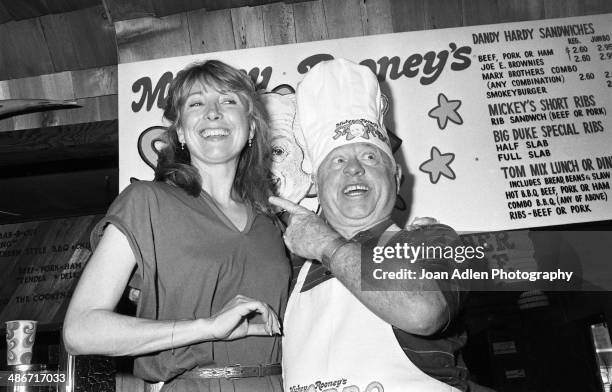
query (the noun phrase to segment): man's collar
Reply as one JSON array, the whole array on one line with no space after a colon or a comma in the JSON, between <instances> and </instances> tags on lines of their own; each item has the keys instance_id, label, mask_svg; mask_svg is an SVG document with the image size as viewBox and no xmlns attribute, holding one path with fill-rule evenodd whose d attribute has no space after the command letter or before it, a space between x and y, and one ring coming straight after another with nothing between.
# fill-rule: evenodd
<instances>
[{"instance_id":1,"label":"man's collar","mask_svg":"<svg viewBox=\"0 0 612 392\"><path fill-rule=\"evenodd\" d=\"M356 241L362 244L370 240L380 238L381 236L393 223L390 217L388 217L373 226L358 233L350 240Z\"/></svg>"}]
</instances>

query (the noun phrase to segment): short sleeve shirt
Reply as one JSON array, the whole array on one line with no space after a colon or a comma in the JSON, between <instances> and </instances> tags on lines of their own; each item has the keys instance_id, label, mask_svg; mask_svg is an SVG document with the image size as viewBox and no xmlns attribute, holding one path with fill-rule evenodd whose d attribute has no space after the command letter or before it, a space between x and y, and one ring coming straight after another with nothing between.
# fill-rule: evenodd
<instances>
[{"instance_id":1,"label":"short sleeve shirt","mask_svg":"<svg viewBox=\"0 0 612 392\"><path fill-rule=\"evenodd\" d=\"M92 232L92 244L96 243L107 223L113 224L126 236L136 259L137 267L135 272L141 293L136 316L156 320L171 320L207 318L220 311L225 304L239 294L262 301L270 305L277 314L282 315L287 301L290 267L279 230L268 217L249 211L247 224L243 230L237 229L204 191L199 197L191 196L181 189L166 183L139 181L126 188L113 203L107 214ZM165 381L197 366L254 365L280 362L280 338L251 337L231 341L205 342L175 349L173 355L169 350L138 357L135 361L134 374L149 381Z\"/></svg>"}]
</instances>

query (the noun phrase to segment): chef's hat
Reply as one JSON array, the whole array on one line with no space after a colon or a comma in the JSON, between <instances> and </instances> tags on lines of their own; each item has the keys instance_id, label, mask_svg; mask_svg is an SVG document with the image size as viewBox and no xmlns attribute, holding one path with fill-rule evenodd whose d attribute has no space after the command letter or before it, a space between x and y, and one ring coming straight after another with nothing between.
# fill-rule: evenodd
<instances>
[{"instance_id":1,"label":"chef's hat","mask_svg":"<svg viewBox=\"0 0 612 392\"><path fill-rule=\"evenodd\" d=\"M387 132L383 124L383 105L380 88L375 75L369 68L343 59L335 59L319 63L309 70L297 89L298 116L312 165L312 172L316 173L320 164L333 149L340 146L355 143L367 143L377 146L394 161Z\"/></svg>"}]
</instances>

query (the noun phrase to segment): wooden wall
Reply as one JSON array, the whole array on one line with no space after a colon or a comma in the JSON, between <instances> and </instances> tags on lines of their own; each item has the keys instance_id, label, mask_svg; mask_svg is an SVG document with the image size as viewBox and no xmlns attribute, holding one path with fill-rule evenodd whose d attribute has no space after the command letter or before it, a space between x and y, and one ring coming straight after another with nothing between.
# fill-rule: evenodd
<instances>
[{"instance_id":1,"label":"wooden wall","mask_svg":"<svg viewBox=\"0 0 612 392\"><path fill-rule=\"evenodd\" d=\"M84 108L17 116L0 121L0 131L5 131L117 119L117 77L116 64L182 55L375 34L595 14L612 12L612 0L317 0L300 2L278 2L256 6L214 10L197 9L155 18L155 6L166 13L182 9L193 9L195 2L182 1L182 6L165 7L163 1L105 1L107 7L97 6L65 13L48 15L0 24L0 47L3 51L0 61L0 99L29 98L76 99Z\"/></svg>"}]
</instances>

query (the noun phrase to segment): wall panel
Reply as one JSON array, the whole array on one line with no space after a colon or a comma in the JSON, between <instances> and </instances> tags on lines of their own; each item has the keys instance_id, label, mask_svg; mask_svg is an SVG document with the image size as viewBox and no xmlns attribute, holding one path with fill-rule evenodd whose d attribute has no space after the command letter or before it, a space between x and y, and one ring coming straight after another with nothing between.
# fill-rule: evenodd
<instances>
[{"instance_id":1,"label":"wall panel","mask_svg":"<svg viewBox=\"0 0 612 392\"><path fill-rule=\"evenodd\" d=\"M38 17L49 12L47 5L42 1L38 0L20 1L7 1L5 0L1 2L3 7L13 20L20 20Z\"/></svg>"},{"instance_id":2,"label":"wall panel","mask_svg":"<svg viewBox=\"0 0 612 392\"><path fill-rule=\"evenodd\" d=\"M106 4L111 17L114 22L135 19L150 17L154 17L155 13L153 6L152 0L132 0L128 1L122 0L104 0Z\"/></svg>"},{"instance_id":3,"label":"wall panel","mask_svg":"<svg viewBox=\"0 0 612 392\"><path fill-rule=\"evenodd\" d=\"M11 98L10 94L9 85L9 81L0 81L0 100L3 99L9 99Z\"/></svg>"},{"instance_id":4,"label":"wall panel","mask_svg":"<svg viewBox=\"0 0 612 392\"><path fill-rule=\"evenodd\" d=\"M69 100L74 98L74 92L70 72L62 72L51 74L10 80L6 82L9 94L8 98L17 99L42 99Z\"/></svg>"},{"instance_id":5,"label":"wall panel","mask_svg":"<svg viewBox=\"0 0 612 392\"><path fill-rule=\"evenodd\" d=\"M43 112L39 112L27 114L20 115L12 117L14 130L18 130L40 128L48 127L53 126L60 125L61 123L58 116L58 111L47 111Z\"/></svg>"},{"instance_id":6,"label":"wall panel","mask_svg":"<svg viewBox=\"0 0 612 392\"><path fill-rule=\"evenodd\" d=\"M362 14L361 0L349 0L343 1L327 0L323 0L324 13L329 39L351 37L364 35L364 26Z\"/></svg>"},{"instance_id":7,"label":"wall panel","mask_svg":"<svg viewBox=\"0 0 612 392\"><path fill-rule=\"evenodd\" d=\"M194 54L228 50L235 49L234 31L232 25L231 11L227 8L226 10L212 11L201 10L193 11L187 13L189 31L190 35L191 53Z\"/></svg>"},{"instance_id":8,"label":"wall panel","mask_svg":"<svg viewBox=\"0 0 612 392\"><path fill-rule=\"evenodd\" d=\"M511 22L531 20L544 19L545 17L545 13L544 0L505 0L501 1L498 1L499 15L499 21L495 23L507 22Z\"/></svg>"},{"instance_id":9,"label":"wall panel","mask_svg":"<svg viewBox=\"0 0 612 392\"><path fill-rule=\"evenodd\" d=\"M242 7L231 9L231 13L235 44L236 49L241 49L265 46L265 36L263 24L263 7Z\"/></svg>"},{"instance_id":10,"label":"wall panel","mask_svg":"<svg viewBox=\"0 0 612 392\"><path fill-rule=\"evenodd\" d=\"M12 16L10 15L8 11L2 3L0 1L0 23L4 23L9 21L12 20Z\"/></svg>"},{"instance_id":11,"label":"wall panel","mask_svg":"<svg viewBox=\"0 0 612 392\"><path fill-rule=\"evenodd\" d=\"M15 126L14 119L12 118L8 118L0 120L0 132L11 131L16 129Z\"/></svg>"},{"instance_id":12,"label":"wall panel","mask_svg":"<svg viewBox=\"0 0 612 392\"><path fill-rule=\"evenodd\" d=\"M113 24L108 20L104 9L100 6L67 13L68 22L76 51L79 69L116 64L117 62L117 46L115 36L116 36Z\"/></svg>"},{"instance_id":13,"label":"wall panel","mask_svg":"<svg viewBox=\"0 0 612 392\"><path fill-rule=\"evenodd\" d=\"M557 18L574 16L583 15L584 11L583 2L579 2L572 0L544 0L544 12L545 18Z\"/></svg>"},{"instance_id":14,"label":"wall panel","mask_svg":"<svg viewBox=\"0 0 612 392\"><path fill-rule=\"evenodd\" d=\"M394 32L399 32L421 30L425 29L425 0L391 0L391 6L393 29Z\"/></svg>"},{"instance_id":15,"label":"wall panel","mask_svg":"<svg viewBox=\"0 0 612 392\"><path fill-rule=\"evenodd\" d=\"M187 12L198 9L206 8L206 2L202 0L174 0L170 1L166 0L151 0L155 14L157 17L170 15L183 12Z\"/></svg>"},{"instance_id":16,"label":"wall panel","mask_svg":"<svg viewBox=\"0 0 612 392\"><path fill-rule=\"evenodd\" d=\"M55 162L75 159L117 155L116 147L118 138L117 131L117 120L113 120L56 127L49 127L0 133L0 167L16 167L23 164L34 164L38 163L51 164ZM11 170L0 171L0 178L12 177Z\"/></svg>"},{"instance_id":17,"label":"wall panel","mask_svg":"<svg viewBox=\"0 0 612 392\"><path fill-rule=\"evenodd\" d=\"M117 65L113 65L111 66L94 68L83 70L79 70L71 72L72 83L74 88L74 98L84 98L111 95L116 95L118 90Z\"/></svg>"},{"instance_id":18,"label":"wall panel","mask_svg":"<svg viewBox=\"0 0 612 392\"><path fill-rule=\"evenodd\" d=\"M69 109L45 111L14 116L8 119L0 120L0 130L4 131L30 129L54 126L93 122L105 120L113 120L118 118L118 103L117 94L77 99L76 102L83 107Z\"/></svg>"},{"instance_id":19,"label":"wall panel","mask_svg":"<svg viewBox=\"0 0 612 392\"><path fill-rule=\"evenodd\" d=\"M293 8L296 34L296 42L305 42L321 40L325 40L329 37L326 26L322 0L311 1L292 4Z\"/></svg>"},{"instance_id":20,"label":"wall panel","mask_svg":"<svg viewBox=\"0 0 612 392\"><path fill-rule=\"evenodd\" d=\"M14 129L14 119L10 117L5 119L0 120L0 132L9 131ZM9 88L8 81L0 81L0 99L10 99L10 93ZM1 28L0 31L1 33Z\"/></svg>"},{"instance_id":21,"label":"wall panel","mask_svg":"<svg viewBox=\"0 0 612 392\"><path fill-rule=\"evenodd\" d=\"M463 25L462 16L460 5L460 0L429 0L424 3L425 25L425 29L433 29L444 28L459 27Z\"/></svg>"},{"instance_id":22,"label":"wall panel","mask_svg":"<svg viewBox=\"0 0 612 392\"><path fill-rule=\"evenodd\" d=\"M0 0L0 24L7 20L20 20L34 18L53 13L61 13L100 5L101 0L29 0L25 1L5 0Z\"/></svg>"},{"instance_id":23,"label":"wall panel","mask_svg":"<svg viewBox=\"0 0 612 392\"><path fill-rule=\"evenodd\" d=\"M150 17L116 22L115 26L119 59L119 63L133 62L165 57L170 57L191 54L191 48L188 27L187 17L185 13L155 19Z\"/></svg>"},{"instance_id":24,"label":"wall panel","mask_svg":"<svg viewBox=\"0 0 612 392\"><path fill-rule=\"evenodd\" d=\"M70 15L63 13L61 14L53 14L42 16L40 19L53 64L55 72L79 69L80 66L77 55L77 49L74 44L73 38L73 34L70 27Z\"/></svg>"},{"instance_id":25,"label":"wall panel","mask_svg":"<svg viewBox=\"0 0 612 392\"><path fill-rule=\"evenodd\" d=\"M10 22L3 24L4 28L0 33L3 37L0 40L0 46L4 60L1 64L2 68L0 69L1 75L0 79L6 79L19 78L32 75L48 74L54 72L53 64L51 58L45 39L42 27L39 19L35 18L16 22Z\"/></svg>"},{"instance_id":26,"label":"wall panel","mask_svg":"<svg viewBox=\"0 0 612 392\"><path fill-rule=\"evenodd\" d=\"M580 2L584 3L584 15L596 14L607 13L612 13L612 1L608 0L583 0Z\"/></svg>"},{"instance_id":27,"label":"wall panel","mask_svg":"<svg viewBox=\"0 0 612 392\"><path fill-rule=\"evenodd\" d=\"M104 95L106 96L101 96L77 99L77 103L84 107L73 109L57 111L53 111L57 120L53 125L75 124L108 120L113 120L118 118L118 100L117 95Z\"/></svg>"},{"instance_id":28,"label":"wall panel","mask_svg":"<svg viewBox=\"0 0 612 392\"><path fill-rule=\"evenodd\" d=\"M268 5L262 6L263 10L263 15L264 33L266 46L294 43L296 42L296 35L293 8L291 5L280 3L276 3Z\"/></svg>"},{"instance_id":29,"label":"wall panel","mask_svg":"<svg viewBox=\"0 0 612 392\"><path fill-rule=\"evenodd\" d=\"M474 25L491 24L496 23L499 19L499 9L497 5L497 1L487 0L461 0L461 7L463 25L468 26Z\"/></svg>"},{"instance_id":30,"label":"wall panel","mask_svg":"<svg viewBox=\"0 0 612 392\"><path fill-rule=\"evenodd\" d=\"M11 41L9 33L9 28L13 25L9 23L0 24L0 51L2 51L3 56L0 56L0 80L10 79L17 76L12 76L10 72L11 68L11 63L12 61L10 55L13 49L12 41Z\"/></svg>"},{"instance_id":31,"label":"wall panel","mask_svg":"<svg viewBox=\"0 0 612 392\"><path fill-rule=\"evenodd\" d=\"M0 60L0 80L19 78L69 70L88 68L113 64L117 63L117 49L114 26L108 22L103 7L99 6L60 14L53 14L0 25L0 49L5 60Z\"/></svg>"},{"instance_id":32,"label":"wall panel","mask_svg":"<svg viewBox=\"0 0 612 392\"><path fill-rule=\"evenodd\" d=\"M365 29L365 34L369 35L391 33L393 32L392 9L391 2L390 0L371 0L369 1L365 1L362 9Z\"/></svg>"}]
</instances>

